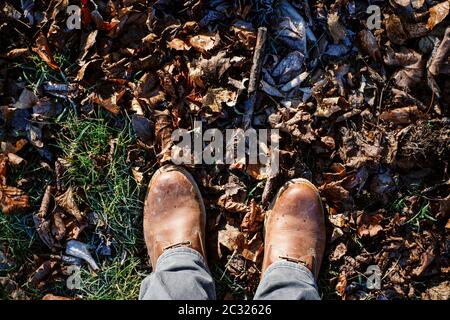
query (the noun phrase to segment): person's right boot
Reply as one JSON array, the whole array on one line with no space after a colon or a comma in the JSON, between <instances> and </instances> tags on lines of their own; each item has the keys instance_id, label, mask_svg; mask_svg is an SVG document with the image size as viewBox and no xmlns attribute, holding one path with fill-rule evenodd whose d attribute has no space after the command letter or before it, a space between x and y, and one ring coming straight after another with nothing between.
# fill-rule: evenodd
<instances>
[{"instance_id":1,"label":"person's right boot","mask_svg":"<svg viewBox=\"0 0 450 320\"><path fill-rule=\"evenodd\" d=\"M264 256L262 268L262 275L271 264L277 261L290 261L302 264L308 268L313 274L316 279L318 275L324 252L326 238L324 216L322 205L319 193L316 187L310 181L303 179L294 179L285 184L278 193L266 217L265 226L265 233Z\"/></svg>"},{"instance_id":2,"label":"person's right boot","mask_svg":"<svg viewBox=\"0 0 450 320\"><path fill-rule=\"evenodd\" d=\"M156 268L157 261L164 251L177 247L189 247L199 253L206 259L205 246L205 221L206 217L204 203L198 187L192 175L186 169L172 165L166 165L158 170L153 176L149 184L144 207L144 236L150 259L153 268Z\"/></svg>"}]
</instances>

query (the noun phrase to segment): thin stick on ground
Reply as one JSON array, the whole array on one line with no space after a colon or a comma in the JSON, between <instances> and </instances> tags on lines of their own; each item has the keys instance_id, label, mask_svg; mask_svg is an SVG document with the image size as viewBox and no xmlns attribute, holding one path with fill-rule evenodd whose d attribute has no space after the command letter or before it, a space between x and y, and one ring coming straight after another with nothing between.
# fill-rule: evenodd
<instances>
[{"instance_id":1,"label":"thin stick on ground","mask_svg":"<svg viewBox=\"0 0 450 320\"><path fill-rule=\"evenodd\" d=\"M257 101L257 92L259 87L260 81L261 72L264 56L265 46L267 34L267 28L263 27L259 27L258 31L254 53L253 58L253 62L251 70L250 75L248 90L248 99L246 102L246 109L244 117L244 126L246 130L252 126L252 121L254 110L258 108L255 105Z\"/></svg>"}]
</instances>

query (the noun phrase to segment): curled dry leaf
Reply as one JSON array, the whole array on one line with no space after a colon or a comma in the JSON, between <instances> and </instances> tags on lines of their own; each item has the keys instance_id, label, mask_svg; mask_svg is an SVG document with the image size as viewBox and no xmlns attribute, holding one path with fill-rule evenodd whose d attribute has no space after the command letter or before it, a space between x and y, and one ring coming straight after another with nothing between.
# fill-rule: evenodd
<instances>
[{"instance_id":1,"label":"curled dry leaf","mask_svg":"<svg viewBox=\"0 0 450 320\"><path fill-rule=\"evenodd\" d=\"M234 251L242 248L244 241L244 235L240 232L238 228L235 227L228 224L224 226L224 228L218 231L218 242L219 246L218 248L220 257L221 255L220 245L222 245L232 252Z\"/></svg>"},{"instance_id":2,"label":"curled dry leaf","mask_svg":"<svg viewBox=\"0 0 450 320\"><path fill-rule=\"evenodd\" d=\"M284 83L292 80L296 76L301 69L304 61L304 54L298 51L292 51L284 58L278 63L271 73L272 77L280 77L280 83ZM294 75L294 77L291 76Z\"/></svg>"},{"instance_id":3,"label":"curled dry leaf","mask_svg":"<svg viewBox=\"0 0 450 320\"><path fill-rule=\"evenodd\" d=\"M429 288L423 293L422 294L422 299L427 300L450 300L450 281L444 281L439 284L430 288Z\"/></svg>"},{"instance_id":4,"label":"curled dry leaf","mask_svg":"<svg viewBox=\"0 0 450 320\"><path fill-rule=\"evenodd\" d=\"M338 279L338 283L336 285L335 289L339 296L344 297L347 286L347 278L345 272L341 272L339 275Z\"/></svg>"},{"instance_id":5,"label":"curled dry leaf","mask_svg":"<svg viewBox=\"0 0 450 320\"><path fill-rule=\"evenodd\" d=\"M229 212L234 213L246 214L248 211L248 206L240 202L237 202L225 195L222 195L219 199L217 203L220 207Z\"/></svg>"},{"instance_id":6,"label":"curled dry leaf","mask_svg":"<svg viewBox=\"0 0 450 320\"><path fill-rule=\"evenodd\" d=\"M249 241L245 241L241 254L245 259L252 261L256 263L258 261L262 259L263 255L264 245L260 233L255 233L255 234Z\"/></svg>"},{"instance_id":7,"label":"curled dry leaf","mask_svg":"<svg viewBox=\"0 0 450 320\"><path fill-rule=\"evenodd\" d=\"M55 200L56 204L62 208L65 212L73 216L81 224L84 220L84 215L79 209L75 201L72 187L69 187L64 194L61 195L55 198Z\"/></svg>"},{"instance_id":8,"label":"curled dry leaf","mask_svg":"<svg viewBox=\"0 0 450 320\"><path fill-rule=\"evenodd\" d=\"M189 50L191 47L190 45L186 44L183 40L176 38L175 38L168 42L168 46L169 48L181 51L185 50Z\"/></svg>"},{"instance_id":9,"label":"curled dry leaf","mask_svg":"<svg viewBox=\"0 0 450 320\"><path fill-rule=\"evenodd\" d=\"M32 49L33 51L37 53L40 57L48 66L54 70L59 70L59 67L54 60L52 53L49 47L47 39L43 32L41 31L38 35L35 41L35 43Z\"/></svg>"},{"instance_id":10,"label":"curled dry leaf","mask_svg":"<svg viewBox=\"0 0 450 320\"><path fill-rule=\"evenodd\" d=\"M9 153L7 154L9 163L14 166L18 166L22 164L26 164L27 163L26 160L21 157L16 155L17 154L11 153Z\"/></svg>"},{"instance_id":11,"label":"curled dry leaf","mask_svg":"<svg viewBox=\"0 0 450 320\"><path fill-rule=\"evenodd\" d=\"M85 37L84 42L82 46L82 49L80 53L80 57L79 59L80 61L84 61L90 49L95 45L98 32L98 30L94 30Z\"/></svg>"},{"instance_id":12,"label":"curled dry leaf","mask_svg":"<svg viewBox=\"0 0 450 320\"><path fill-rule=\"evenodd\" d=\"M52 224L51 223L52 234L55 238L57 241L61 241L66 234L66 227L60 211L55 211L57 212L54 212L51 218Z\"/></svg>"},{"instance_id":13,"label":"curled dry leaf","mask_svg":"<svg viewBox=\"0 0 450 320\"><path fill-rule=\"evenodd\" d=\"M330 168L332 172L325 172L323 175L324 181L327 183L334 181L343 179L346 175L346 169L344 165L340 163L333 163L330 167Z\"/></svg>"},{"instance_id":14,"label":"curled dry leaf","mask_svg":"<svg viewBox=\"0 0 450 320\"><path fill-rule=\"evenodd\" d=\"M14 300L28 300L29 298L27 295L14 280L10 279L10 277L0 277L0 287L3 291L5 293L9 296L8 297Z\"/></svg>"},{"instance_id":15,"label":"curled dry leaf","mask_svg":"<svg viewBox=\"0 0 450 320\"><path fill-rule=\"evenodd\" d=\"M367 54L372 58L376 60L380 59L381 58L381 54L379 46L377 40L373 34L370 30L362 30L358 35L360 45L363 52L363 53Z\"/></svg>"},{"instance_id":16,"label":"curled dry leaf","mask_svg":"<svg viewBox=\"0 0 450 320\"><path fill-rule=\"evenodd\" d=\"M397 15L391 14L385 20L387 35L392 42L396 44L401 45L405 43L408 38L407 31L404 30L404 28L403 24L401 20Z\"/></svg>"},{"instance_id":17,"label":"curled dry leaf","mask_svg":"<svg viewBox=\"0 0 450 320\"><path fill-rule=\"evenodd\" d=\"M33 215L33 218L36 230L41 240L47 247L53 251L60 247L60 246L55 240L52 234L51 225L49 220L45 220L51 204L52 198L52 186L48 185L46 188L41 204L39 211Z\"/></svg>"},{"instance_id":18,"label":"curled dry leaf","mask_svg":"<svg viewBox=\"0 0 450 320\"><path fill-rule=\"evenodd\" d=\"M134 178L138 185L142 185L144 180L144 173L139 170L139 167L133 167L131 168L133 177Z\"/></svg>"},{"instance_id":19,"label":"curled dry leaf","mask_svg":"<svg viewBox=\"0 0 450 320\"><path fill-rule=\"evenodd\" d=\"M398 108L393 110L385 111L380 115L380 119L383 121L387 122L391 122L397 124L409 124L413 122L417 119L419 115L419 111L417 107L418 106L408 106L406 107Z\"/></svg>"},{"instance_id":20,"label":"curled dry leaf","mask_svg":"<svg viewBox=\"0 0 450 320\"><path fill-rule=\"evenodd\" d=\"M359 236L361 237L368 236L372 237L376 236L379 232L383 230L383 228L380 224L384 217L380 214L376 214L372 215L365 213L360 212L358 213L357 222L358 227L357 231Z\"/></svg>"},{"instance_id":21,"label":"curled dry leaf","mask_svg":"<svg viewBox=\"0 0 450 320\"><path fill-rule=\"evenodd\" d=\"M27 48L16 48L18 49L13 49L8 52L5 54L1 53L0 56L1 57L3 58L14 59L24 56L26 56L30 54L30 50Z\"/></svg>"},{"instance_id":22,"label":"curled dry leaf","mask_svg":"<svg viewBox=\"0 0 450 320\"><path fill-rule=\"evenodd\" d=\"M328 16L328 20L327 22L329 31L333 39L334 43L339 43L344 40L344 39L346 35L346 31L342 24L339 21L339 17L338 13L334 12L336 13L330 13Z\"/></svg>"},{"instance_id":23,"label":"curled dry leaf","mask_svg":"<svg viewBox=\"0 0 450 320\"><path fill-rule=\"evenodd\" d=\"M1 185L0 188L0 203L1 211L5 214L10 214L24 211L30 208L29 200L29 196L23 191L17 188L9 186L5 186Z\"/></svg>"},{"instance_id":24,"label":"curled dry leaf","mask_svg":"<svg viewBox=\"0 0 450 320\"><path fill-rule=\"evenodd\" d=\"M433 29L435 26L441 22L448 16L450 8L450 1L446 0L430 8L429 11L430 16L428 20L427 25L429 29Z\"/></svg>"},{"instance_id":25,"label":"curled dry leaf","mask_svg":"<svg viewBox=\"0 0 450 320\"><path fill-rule=\"evenodd\" d=\"M329 220L334 226L339 227L344 227L346 224L347 220L345 215L340 213L336 214L330 214L328 218L329 218Z\"/></svg>"},{"instance_id":26,"label":"curled dry leaf","mask_svg":"<svg viewBox=\"0 0 450 320\"><path fill-rule=\"evenodd\" d=\"M344 235L344 233L341 228L339 228L335 227L334 229L333 227L333 231L331 237L330 242L333 242L338 239Z\"/></svg>"},{"instance_id":27,"label":"curled dry leaf","mask_svg":"<svg viewBox=\"0 0 450 320\"><path fill-rule=\"evenodd\" d=\"M411 272L412 275L417 276L421 276L434 260L435 258L432 248L428 248L427 250L422 253L421 258L420 265Z\"/></svg>"},{"instance_id":28,"label":"curled dry leaf","mask_svg":"<svg viewBox=\"0 0 450 320\"><path fill-rule=\"evenodd\" d=\"M169 110L159 111L157 113L155 128L155 134L156 144L159 148L162 157L160 161L162 163L169 161L171 158L171 151L170 149L172 145L172 141L171 137L173 129L172 121Z\"/></svg>"},{"instance_id":29,"label":"curled dry leaf","mask_svg":"<svg viewBox=\"0 0 450 320\"><path fill-rule=\"evenodd\" d=\"M450 74L450 63L448 60L450 53L450 27L448 27L445 32L444 37L436 51L434 51L429 64L428 69L431 74L435 76L439 75L440 73L448 75Z\"/></svg>"},{"instance_id":30,"label":"curled dry leaf","mask_svg":"<svg viewBox=\"0 0 450 320\"><path fill-rule=\"evenodd\" d=\"M209 59L201 59L197 65L195 69L190 69L190 76L194 78L199 77L206 82L211 82L220 80L224 74L231 66L231 59L226 56L226 51L220 51L217 55L213 56ZM198 81L193 81L196 83Z\"/></svg>"},{"instance_id":31,"label":"curled dry leaf","mask_svg":"<svg viewBox=\"0 0 450 320\"><path fill-rule=\"evenodd\" d=\"M269 166L268 166L261 164L248 164L246 167L246 173L250 175L253 178L260 181L268 178L270 169Z\"/></svg>"},{"instance_id":32,"label":"curled dry leaf","mask_svg":"<svg viewBox=\"0 0 450 320\"><path fill-rule=\"evenodd\" d=\"M148 119L144 116L142 115L134 114L132 117L132 123L133 129L139 139L140 139L146 144L150 145L153 140L154 130L154 124Z\"/></svg>"},{"instance_id":33,"label":"curled dry leaf","mask_svg":"<svg viewBox=\"0 0 450 320\"><path fill-rule=\"evenodd\" d=\"M6 184L7 166L9 161L9 157L2 153L0 156L0 208L3 214L10 214L15 213L22 212L30 208L29 200L29 196L23 191L15 187L7 186Z\"/></svg>"},{"instance_id":34,"label":"curled dry leaf","mask_svg":"<svg viewBox=\"0 0 450 320\"><path fill-rule=\"evenodd\" d=\"M55 269L57 265L56 261L49 260L51 261L46 261L41 264L36 270L30 278L28 282L32 287L36 287L39 288L42 284L42 282L46 280L51 274Z\"/></svg>"},{"instance_id":35,"label":"curled dry leaf","mask_svg":"<svg viewBox=\"0 0 450 320\"><path fill-rule=\"evenodd\" d=\"M197 35L195 36L190 38L189 41L190 45L199 51L204 52L208 51L212 49L217 45L218 41L219 40L217 35Z\"/></svg>"},{"instance_id":36,"label":"curled dry leaf","mask_svg":"<svg viewBox=\"0 0 450 320\"><path fill-rule=\"evenodd\" d=\"M241 229L246 232L255 232L259 230L264 220L265 215L262 209L256 202L253 198L249 205L249 210L245 215L242 221L241 225Z\"/></svg>"},{"instance_id":37,"label":"curled dry leaf","mask_svg":"<svg viewBox=\"0 0 450 320\"><path fill-rule=\"evenodd\" d=\"M207 107L210 108L212 112L218 113L222 111L222 103L224 103L228 106L235 106L237 99L237 94L233 91L228 90L223 88L210 88L205 95L202 100L203 107Z\"/></svg>"},{"instance_id":38,"label":"curled dry leaf","mask_svg":"<svg viewBox=\"0 0 450 320\"><path fill-rule=\"evenodd\" d=\"M327 118L331 116L335 113L343 109L340 107L344 105L344 99L341 97L333 97L331 98L324 98L321 102L317 107L317 110L315 114L318 117L323 117Z\"/></svg>"},{"instance_id":39,"label":"curled dry leaf","mask_svg":"<svg viewBox=\"0 0 450 320\"><path fill-rule=\"evenodd\" d=\"M289 47L300 52L305 53L307 44L307 38L306 36L308 31L306 25L306 23L303 18L289 2L285 0L280 1L276 9L276 14L280 22L276 26L275 35ZM311 35L310 31L307 35Z\"/></svg>"},{"instance_id":40,"label":"curled dry leaf","mask_svg":"<svg viewBox=\"0 0 450 320\"><path fill-rule=\"evenodd\" d=\"M336 261L343 257L346 253L347 252L347 248L345 244L344 243L340 243L340 244L336 246L335 250L333 252L330 257L330 261Z\"/></svg>"},{"instance_id":41,"label":"curled dry leaf","mask_svg":"<svg viewBox=\"0 0 450 320\"><path fill-rule=\"evenodd\" d=\"M41 126L42 124L33 125L29 124L27 126L27 136L30 143L35 147L39 149L43 148L44 147L43 138L43 132Z\"/></svg>"},{"instance_id":42,"label":"curled dry leaf","mask_svg":"<svg viewBox=\"0 0 450 320\"><path fill-rule=\"evenodd\" d=\"M397 5L402 7L406 7L405 8L410 6L412 1L410 0L392 0L392 2L393 2Z\"/></svg>"},{"instance_id":43,"label":"curled dry leaf","mask_svg":"<svg viewBox=\"0 0 450 320\"><path fill-rule=\"evenodd\" d=\"M420 83L423 77L425 69L425 61L420 53L403 47L400 51L396 52L390 48L387 48L386 53L384 60L387 65L394 66L401 66L403 67L392 76L398 86L402 88L411 88L416 85Z\"/></svg>"},{"instance_id":44,"label":"curled dry leaf","mask_svg":"<svg viewBox=\"0 0 450 320\"><path fill-rule=\"evenodd\" d=\"M239 38L239 41L243 43L245 47L249 48L253 48L255 46L256 40L256 34L251 24L249 24L243 21L236 21L231 28Z\"/></svg>"},{"instance_id":45,"label":"curled dry leaf","mask_svg":"<svg viewBox=\"0 0 450 320\"><path fill-rule=\"evenodd\" d=\"M112 92L111 96L105 98L100 95L101 94L95 93L94 93L91 99L92 102L95 103L104 108L108 111L114 114L118 114L120 111L119 103L125 93L125 89L120 89L117 91Z\"/></svg>"},{"instance_id":46,"label":"curled dry leaf","mask_svg":"<svg viewBox=\"0 0 450 320\"><path fill-rule=\"evenodd\" d=\"M349 191L345 189L341 186L339 181L335 182L332 182L324 185L319 188L322 196L326 198L327 202L331 204L336 208L347 208L351 206L351 199Z\"/></svg>"}]
</instances>

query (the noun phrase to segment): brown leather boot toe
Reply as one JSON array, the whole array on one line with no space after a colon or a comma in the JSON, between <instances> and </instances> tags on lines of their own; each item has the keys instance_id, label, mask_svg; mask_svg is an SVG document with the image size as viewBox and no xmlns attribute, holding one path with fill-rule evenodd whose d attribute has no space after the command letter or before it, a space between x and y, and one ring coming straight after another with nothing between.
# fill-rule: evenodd
<instances>
[{"instance_id":1,"label":"brown leather boot toe","mask_svg":"<svg viewBox=\"0 0 450 320\"><path fill-rule=\"evenodd\" d=\"M179 246L187 246L197 251L204 257L206 257L204 248L205 218L205 207L198 187L192 175L183 168L171 165L167 165L159 169L153 176L149 184L144 206L144 235L152 267L155 268L157 260L164 250Z\"/></svg>"},{"instance_id":2,"label":"brown leather boot toe","mask_svg":"<svg viewBox=\"0 0 450 320\"><path fill-rule=\"evenodd\" d=\"M285 260L301 263L306 266L314 275L317 278L324 252L326 238L323 208L318 190L312 183L304 179L294 179L285 184L278 193L270 210L266 215L265 228L265 250L262 271L263 274L274 261Z\"/></svg>"}]
</instances>

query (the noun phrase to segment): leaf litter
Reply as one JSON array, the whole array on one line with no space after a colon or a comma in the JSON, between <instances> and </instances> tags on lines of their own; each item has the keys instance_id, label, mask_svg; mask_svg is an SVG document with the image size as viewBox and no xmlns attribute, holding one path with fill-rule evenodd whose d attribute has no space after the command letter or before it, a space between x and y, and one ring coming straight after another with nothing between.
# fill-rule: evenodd
<instances>
[{"instance_id":1,"label":"leaf litter","mask_svg":"<svg viewBox=\"0 0 450 320\"><path fill-rule=\"evenodd\" d=\"M73 110L82 121L92 120L100 111L108 114L110 125L120 131L129 120L133 138L127 147L128 176L145 186L156 168L171 161L171 133L178 128L193 130L194 119L202 122L204 128L275 128L281 130L280 170L276 175L261 171L260 166L240 164L189 167L201 187L208 210L207 237L209 262L220 270L216 280L222 289L220 297L251 298L258 284L263 253L264 212L273 195L287 179L302 177L312 180L320 189L326 213L328 242L319 285L326 299L448 299L449 246L449 93L449 1L392 1L380 4L382 22L379 29L368 29L367 1L281 1L261 0L228 1L104 0L82 3L81 29L68 30L66 23L68 1L5 1L0 4L0 118L1 122L0 203L3 215L18 216L31 212L39 250L27 252L29 264L15 273L0 270L0 285L10 298L37 298L20 288L23 282L46 291L45 300L62 298L46 284L65 275L66 261L83 265L82 258L94 272L102 269L98 252L123 258L110 245L121 246L113 231L98 234L95 230L109 230L111 225L85 204L95 185L70 185L64 177L71 169L71 159L56 147L61 129L58 119ZM102 173L115 156L117 140L110 137L89 160ZM375 265L381 270L382 286L376 290L367 285L367 269ZM8 239L0 238L1 266L15 264ZM32 177L35 166L53 176L45 186ZM145 250L140 243L138 258L146 262ZM84 298L81 292L66 292L69 297ZM37 182L41 191L29 199ZM20 178L9 172L24 171Z\"/></svg>"}]
</instances>

